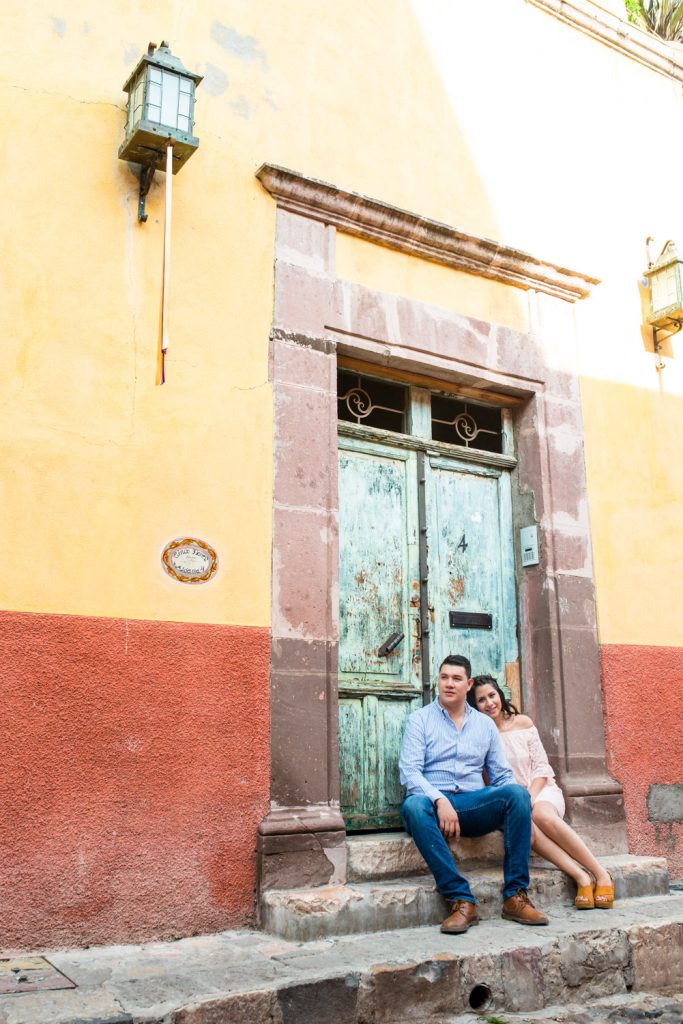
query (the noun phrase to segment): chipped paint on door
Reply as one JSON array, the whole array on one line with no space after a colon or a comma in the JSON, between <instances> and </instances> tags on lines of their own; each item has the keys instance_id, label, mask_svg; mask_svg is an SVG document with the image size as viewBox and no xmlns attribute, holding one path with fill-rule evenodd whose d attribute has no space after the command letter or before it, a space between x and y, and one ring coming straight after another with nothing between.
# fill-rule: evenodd
<instances>
[{"instance_id":1,"label":"chipped paint on door","mask_svg":"<svg viewBox=\"0 0 683 1024\"><path fill-rule=\"evenodd\" d=\"M470 659L474 674L490 673L505 687L507 665L517 660L516 612L509 475L497 469L469 465L450 458L430 458L427 478L430 606L433 610L431 677L435 679L439 664L448 653L462 653ZM491 628L453 628L449 620L451 611L491 615Z\"/></svg>"},{"instance_id":2,"label":"chipped paint on door","mask_svg":"<svg viewBox=\"0 0 683 1024\"><path fill-rule=\"evenodd\" d=\"M418 526L418 454L396 446L343 437L339 442L340 570L339 733L342 814L350 830L400 826L399 809L403 795L398 778L398 758L403 729L408 714L423 703ZM468 655L475 673L491 672L503 686L510 682L517 659L516 610L509 473L449 457L425 458L426 512L431 678L435 680L439 664L449 652ZM491 629L452 628L449 612L475 613L475 621L491 623ZM405 634L401 644L385 658L377 654L383 644L395 633Z\"/></svg>"},{"instance_id":3,"label":"chipped paint on door","mask_svg":"<svg viewBox=\"0 0 683 1024\"><path fill-rule=\"evenodd\" d=\"M340 573L339 732L342 812L350 829L390 827L400 824L398 813L402 795L398 780L398 757L405 718L421 701L420 662L414 653L419 642L419 608L410 600L418 580L418 559L415 454L390 447L345 439L340 441L339 466L340 520ZM405 634L396 649L384 657L377 653L392 634Z\"/></svg>"},{"instance_id":4,"label":"chipped paint on door","mask_svg":"<svg viewBox=\"0 0 683 1024\"><path fill-rule=\"evenodd\" d=\"M340 671L347 673L372 672L383 676L400 674L405 662L405 646L401 646L388 656L379 658L378 650L392 633L405 632L406 510L406 463L400 460L344 452L340 459L340 482L343 555L340 573L343 614L341 618Z\"/></svg>"}]
</instances>

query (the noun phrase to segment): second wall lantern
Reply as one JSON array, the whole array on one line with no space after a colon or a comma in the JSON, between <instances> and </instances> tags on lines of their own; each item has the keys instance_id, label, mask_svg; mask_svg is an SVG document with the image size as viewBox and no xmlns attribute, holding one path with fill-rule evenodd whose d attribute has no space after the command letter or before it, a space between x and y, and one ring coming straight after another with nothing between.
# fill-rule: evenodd
<instances>
[{"instance_id":1,"label":"second wall lantern","mask_svg":"<svg viewBox=\"0 0 683 1024\"><path fill-rule=\"evenodd\" d=\"M175 175L198 147L200 141L193 134L194 120L195 89L204 77L187 70L180 59L172 54L167 42L163 41L158 48L150 43L147 53L142 57L123 87L128 94L127 116L124 141L119 150L119 159L141 164L140 193L138 215L140 222L147 219L144 209L146 195L156 168L163 169L169 142L173 145L172 170Z\"/></svg>"},{"instance_id":2,"label":"second wall lantern","mask_svg":"<svg viewBox=\"0 0 683 1024\"><path fill-rule=\"evenodd\" d=\"M668 241L657 260L649 266L645 273L649 283L651 298L651 309L648 319L650 325L656 328L678 330L683 319L683 284L681 271L683 260L678 256L674 242Z\"/></svg>"}]
</instances>

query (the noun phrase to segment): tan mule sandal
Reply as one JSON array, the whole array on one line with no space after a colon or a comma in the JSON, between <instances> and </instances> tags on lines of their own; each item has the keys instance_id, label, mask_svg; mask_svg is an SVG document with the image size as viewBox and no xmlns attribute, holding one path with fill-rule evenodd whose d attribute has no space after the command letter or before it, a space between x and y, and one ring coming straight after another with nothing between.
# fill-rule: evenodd
<instances>
[{"instance_id":1,"label":"tan mule sandal","mask_svg":"<svg viewBox=\"0 0 683 1024\"><path fill-rule=\"evenodd\" d=\"M595 886L592 882L587 885L581 885L577 886L577 891L575 899L575 907L579 910L593 909L596 905L595 900Z\"/></svg>"},{"instance_id":2,"label":"tan mule sandal","mask_svg":"<svg viewBox=\"0 0 683 1024\"><path fill-rule=\"evenodd\" d=\"M611 884L606 886L596 886L594 893L594 904L597 909L612 909L614 902L614 882L610 874Z\"/></svg>"}]
</instances>

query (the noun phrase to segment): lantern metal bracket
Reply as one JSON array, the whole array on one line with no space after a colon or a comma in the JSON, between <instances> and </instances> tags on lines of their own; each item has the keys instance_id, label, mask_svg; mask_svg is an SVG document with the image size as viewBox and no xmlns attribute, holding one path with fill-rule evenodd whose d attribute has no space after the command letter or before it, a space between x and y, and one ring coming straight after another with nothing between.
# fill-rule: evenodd
<instances>
[{"instance_id":1,"label":"lantern metal bracket","mask_svg":"<svg viewBox=\"0 0 683 1024\"><path fill-rule=\"evenodd\" d=\"M683 321L673 318L669 318L669 322L658 326L652 325L653 337L653 348L657 359L656 368L659 371L665 368L665 364L662 357L662 352L663 342L672 337L683 329Z\"/></svg>"},{"instance_id":2,"label":"lantern metal bracket","mask_svg":"<svg viewBox=\"0 0 683 1024\"><path fill-rule=\"evenodd\" d=\"M140 175L140 182L138 208L138 221L142 223L146 222L148 216L145 210L146 198L152 183L156 167L152 164L145 166L141 166Z\"/></svg>"}]
</instances>

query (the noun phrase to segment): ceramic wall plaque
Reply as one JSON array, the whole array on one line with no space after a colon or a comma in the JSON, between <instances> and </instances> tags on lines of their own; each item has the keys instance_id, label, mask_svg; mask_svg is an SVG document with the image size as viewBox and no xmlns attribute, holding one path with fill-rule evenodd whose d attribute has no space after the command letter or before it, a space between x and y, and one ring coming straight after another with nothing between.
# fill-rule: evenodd
<instances>
[{"instance_id":1,"label":"ceramic wall plaque","mask_svg":"<svg viewBox=\"0 0 683 1024\"><path fill-rule=\"evenodd\" d=\"M167 544L162 555L162 564L165 571L174 579L182 583L197 584L206 582L214 576L218 567L218 559L216 551L204 541L189 537L182 537L174 540Z\"/></svg>"}]
</instances>

